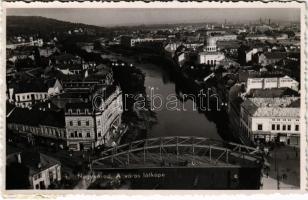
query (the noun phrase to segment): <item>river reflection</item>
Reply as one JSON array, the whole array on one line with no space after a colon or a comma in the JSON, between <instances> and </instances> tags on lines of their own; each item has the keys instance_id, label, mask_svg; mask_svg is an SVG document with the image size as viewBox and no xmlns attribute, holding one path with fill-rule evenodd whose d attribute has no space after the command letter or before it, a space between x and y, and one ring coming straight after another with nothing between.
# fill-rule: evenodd
<instances>
[{"instance_id":1,"label":"river reflection","mask_svg":"<svg viewBox=\"0 0 308 200\"><path fill-rule=\"evenodd\" d=\"M178 136L194 136L207 137L213 139L221 139L217 132L216 124L208 120L205 115L193 109L194 103L192 100L188 100L185 102L180 101L182 100L177 100L178 107L182 108L184 106L186 110L175 111L167 110L165 105L159 110L155 110L157 117L157 122L148 132L148 137ZM171 80L172 74L162 67L155 65L154 64L142 64L136 64L136 67L142 70L145 74L145 84L147 95L150 95L150 89L154 87L155 94L159 94L162 95L164 100L165 100L167 96L171 94L176 95L176 89L180 88Z\"/></svg>"}]
</instances>

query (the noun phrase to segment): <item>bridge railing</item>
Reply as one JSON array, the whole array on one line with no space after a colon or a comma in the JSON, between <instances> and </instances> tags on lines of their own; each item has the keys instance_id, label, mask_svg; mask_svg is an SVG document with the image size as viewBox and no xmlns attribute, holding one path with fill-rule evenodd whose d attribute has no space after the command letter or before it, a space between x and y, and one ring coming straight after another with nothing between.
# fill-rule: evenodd
<instances>
[{"instance_id":1,"label":"bridge railing","mask_svg":"<svg viewBox=\"0 0 308 200\"><path fill-rule=\"evenodd\" d=\"M193 158L196 156L204 156L201 158L205 159L209 158L209 162L216 164L219 161L223 160L223 162L229 163L233 157L233 161L243 159L250 160L259 159L260 152L259 149L234 143L231 143L199 137L171 137L151 138L143 140L140 140L114 147L101 153L101 158L92 161L92 165L104 165L104 163L113 163L116 161L120 163L125 163L126 167L134 157L136 162L136 163L141 162L145 163L149 156L155 157L154 154L159 155L158 160L162 161L166 159L172 160L172 158L166 158L171 154L175 155L176 161L189 155ZM189 162L194 162L194 159L188 158ZM142 159L138 159L141 155Z\"/></svg>"}]
</instances>

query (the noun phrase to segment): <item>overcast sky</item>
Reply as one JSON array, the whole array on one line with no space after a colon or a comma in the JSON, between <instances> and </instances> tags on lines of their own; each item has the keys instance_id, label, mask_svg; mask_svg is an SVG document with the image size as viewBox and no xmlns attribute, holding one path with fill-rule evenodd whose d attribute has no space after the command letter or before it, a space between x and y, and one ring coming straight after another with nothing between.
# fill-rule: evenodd
<instances>
[{"instance_id":1,"label":"overcast sky","mask_svg":"<svg viewBox=\"0 0 308 200\"><path fill-rule=\"evenodd\" d=\"M300 9L276 8L260 8L248 9L250 8L234 9L227 8L217 9L209 9L199 8L179 9L176 8L172 9L167 8L165 9L137 9L133 8L121 9L88 9L72 8L68 9L62 8L38 8L34 9L7 9L7 15L30 16L41 16L65 21L76 22L95 25L104 26L130 25L176 23L205 22L224 22L225 19L230 22L245 22L257 20L261 17L265 19L271 18L272 21L278 20L285 21L299 21L300 17Z\"/></svg>"}]
</instances>

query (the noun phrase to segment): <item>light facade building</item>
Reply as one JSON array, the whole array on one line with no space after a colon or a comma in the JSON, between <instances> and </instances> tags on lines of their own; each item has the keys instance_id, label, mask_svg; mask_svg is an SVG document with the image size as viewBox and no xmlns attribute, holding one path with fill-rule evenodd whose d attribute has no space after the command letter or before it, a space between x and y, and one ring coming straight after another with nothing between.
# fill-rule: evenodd
<instances>
[{"instance_id":1,"label":"light facade building","mask_svg":"<svg viewBox=\"0 0 308 200\"><path fill-rule=\"evenodd\" d=\"M53 162L52 164L44 166L43 167L40 163L41 166L38 167L38 169L33 170L32 171L30 167L30 173L31 171L29 178L31 187L34 189L47 189L52 183L61 181L61 164L58 162ZM48 159L50 160L51 158L43 154L40 154L42 160L43 159Z\"/></svg>"},{"instance_id":2,"label":"light facade building","mask_svg":"<svg viewBox=\"0 0 308 200\"><path fill-rule=\"evenodd\" d=\"M48 58L46 57L48 57L52 55L57 52L59 52L59 49L56 47L40 47L42 48L38 48L40 56Z\"/></svg>"},{"instance_id":3,"label":"light facade building","mask_svg":"<svg viewBox=\"0 0 308 200\"><path fill-rule=\"evenodd\" d=\"M251 89L262 89L281 88L289 88L294 90L297 91L299 90L299 82L293 79L288 76L283 76L285 77L277 77L261 78L248 78L247 81L246 86L246 90L247 94Z\"/></svg>"},{"instance_id":4,"label":"light facade building","mask_svg":"<svg viewBox=\"0 0 308 200\"><path fill-rule=\"evenodd\" d=\"M245 56L246 62L247 63L251 61L252 61L253 57L257 52L258 54L258 49L256 48L251 48L253 49L249 49L249 50L245 52Z\"/></svg>"},{"instance_id":5,"label":"light facade building","mask_svg":"<svg viewBox=\"0 0 308 200\"><path fill-rule=\"evenodd\" d=\"M15 93L15 105L19 107L28 107L32 106L35 102L41 101L47 99L48 99L48 91L39 91L35 92L31 92Z\"/></svg>"},{"instance_id":6,"label":"light facade building","mask_svg":"<svg viewBox=\"0 0 308 200\"><path fill-rule=\"evenodd\" d=\"M48 111L40 110L31 110L27 108L22 108L16 107L8 114L7 119L7 129L12 131L14 133L18 134L21 138L26 138L29 142L34 144L35 140L34 138L43 138L55 141L65 141L67 136L66 135L66 131L64 121L64 114L61 112Z\"/></svg>"},{"instance_id":7,"label":"light facade building","mask_svg":"<svg viewBox=\"0 0 308 200\"><path fill-rule=\"evenodd\" d=\"M186 52L182 52L178 53L175 57L176 57L176 60L180 67L182 67L185 61L186 61L186 56L187 58Z\"/></svg>"},{"instance_id":8,"label":"light facade building","mask_svg":"<svg viewBox=\"0 0 308 200\"><path fill-rule=\"evenodd\" d=\"M249 98L244 101L241 105L240 114L240 128L242 133L248 137L252 141L257 142L258 140L267 142L272 141L279 141L289 145L298 146L300 139L300 97L284 97L282 98Z\"/></svg>"},{"instance_id":9,"label":"light facade building","mask_svg":"<svg viewBox=\"0 0 308 200\"><path fill-rule=\"evenodd\" d=\"M200 47L204 45L204 44L200 42L190 43L186 43L188 42L184 43L183 42L183 46L184 46L189 49L195 50Z\"/></svg>"},{"instance_id":10,"label":"light facade building","mask_svg":"<svg viewBox=\"0 0 308 200\"><path fill-rule=\"evenodd\" d=\"M265 52L267 53L263 53L259 56L258 61L261 66L273 65L287 57L287 53L285 52Z\"/></svg>"},{"instance_id":11,"label":"light facade building","mask_svg":"<svg viewBox=\"0 0 308 200\"><path fill-rule=\"evenodd\" d=\"M111 146L116 142L122 127L121 122L121 118L123 110L122 96L122 92L118 86L107 86L110 88L94 101L93 97L97 95L91 96L93 101L89 100L86 102L80 99L77 102L71 99L66 99L64 100L70 102L65 104L65 112L57 111L41 110L15 107L7 116L7 128L14 133L26 138L29 143L35 144L36 139L49 141L60 142L71 150L77 151L82 150L90 150L100 145ZM101 102L100 105L96 103Z\"/></svg>"},{"instance_id":12,"label":"light facade building","mask_svg":"<svg viewBox=\"0 0 308 200\"><path fill-rule=\"evenodd\" d=\"M77 151L82 150L86 150L93 149L100 145L105 145L107 146L112 145L113 140L121 124L121 116L123 111L122 98L122 93L119 87L114 87L114 89L104 94L104 92L100 98L103 102L97 106L93 106L95 101L100 99L92 99L92 102L84 103L86 102L76 103L67 103L65 110L65 120L67 136L67 145L69 149Z\"/></svg>"},{"instance_id":13,"label":"light facade building","mask_svg":"<svg viewBox=\"0 0 308 200\"><path fill-rule=\"evenodd\" d=\"M263 35L249 35L244 38L247 40L261 40L259 41L273 40L274 38L269 36Z\"/></svg>"},{"instance_id":14,"label":"light facade building","mask_svg":"<svg viewBox=\"0 0 308 200\"><path fill-rule=\"evenodd\" d=\"M167 38L156 38L150 37L140 38L136 38L129 36L122 36L121 39L121 43L123 46L132 47L137 46L135 45L145 43L158 42L163 42L167 40Z\"/></svg>"},{"instance_id":15,"label":"light facade building","mask_svg":"<svg viewBox=\"0 0 308 200\"><path fill-rule=\"evenodd\" d=\"M206 45L204 50L209 52L213 52L217 51L217 41L226 41L235 40L237 39L237 35L218 35L216 36L210 36L207 38Z\"/></svg>"},{"instance_id":16,"label":"light facade building","mask_svg":"<svg viewBox=\"0 0 308 200\"><path fill-rule=\"evenodd\" d=\"M28 82L21 83L19 82L18 84L14 83L12 85L8 86L8 98L9 102L14 104L15 106L20 107L27 108L25 107L30 107L36 103L44 101L50 98L50 97L61 93L63 89L62 85L58 79L53 79L42 81L44 80L39 79L35 79Z\"/></svg>"},{"instance_id":17,"label":"light facade building","mask_svg":"<svg viewBox=\"0 0 308 200\"><path fill-rule=\"evenodd\" d=\"M224 54L220 52L200 52L198 56L198 63L201 64L213 65L213 66L217 65L221 64L219 63L225 59L225 58Z\"/></svg>"},{"instance_id":18,"label":"light facade building","mask_svg":"<svg viewBox=\"0 0 308 200\"><path fill-rule=\"evenodd\" d=\"M36 39L38 40L33 40L29 42L23 42L12 44L7 44L6 47L8 49L16 49L17 47L28 46L35 46L42 47L44 43L42 39Z\"/></svg>"},{"instance_id":19,"label":"light facade building","mask_svg":"<svg viewBox=\"0 0 308 200\"><path fill-rule=\"evenodd\" d=\"M175 52L178 48L179 47L183 44L179 42L171 42L173 43L169 43L164 46L165 51L170 52L168 53L172 53Z\"/></svg>"},{"instance_id":20,"label":"light facade building","mask_svg":"<svg viewBox=\"0 0 308 200\"><path fill-rule=\"evenodd\" d=\"M55 159L51 157L41 153L37 152L30 152L24 151L26 152L18 152L12 153L7 155L6 164L9 168L13 164L20 164L29 170L28 174L24 174L28 177L29 189L48 189L54 183L60 182L62 178L61 173L61 163ZM12 174L9 175L12 176Z\"/></svg>"}]
</instances>

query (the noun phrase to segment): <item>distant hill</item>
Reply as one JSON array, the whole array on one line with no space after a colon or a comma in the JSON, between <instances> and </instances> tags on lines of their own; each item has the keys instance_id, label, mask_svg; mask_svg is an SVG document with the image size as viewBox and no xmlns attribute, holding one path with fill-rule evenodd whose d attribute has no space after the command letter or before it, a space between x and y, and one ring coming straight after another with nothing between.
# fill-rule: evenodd
<instances>
[{"instance_id":1,"label":"distant hill","mask_svg":"<svg viewBox=\"0 0 308 200\"><path fill-rule=\"evenodd\" d=\"M106 28L97 26L78 23L67 22L54 19L37 16L7 16L7 36L14 35L21 35L38 34L42 36L58 35L59 33L63 33L73 29L80 28L85 29L90 32L94 32L97 34L103 34L109 31Z\"/></svg>"}]
</instances>

